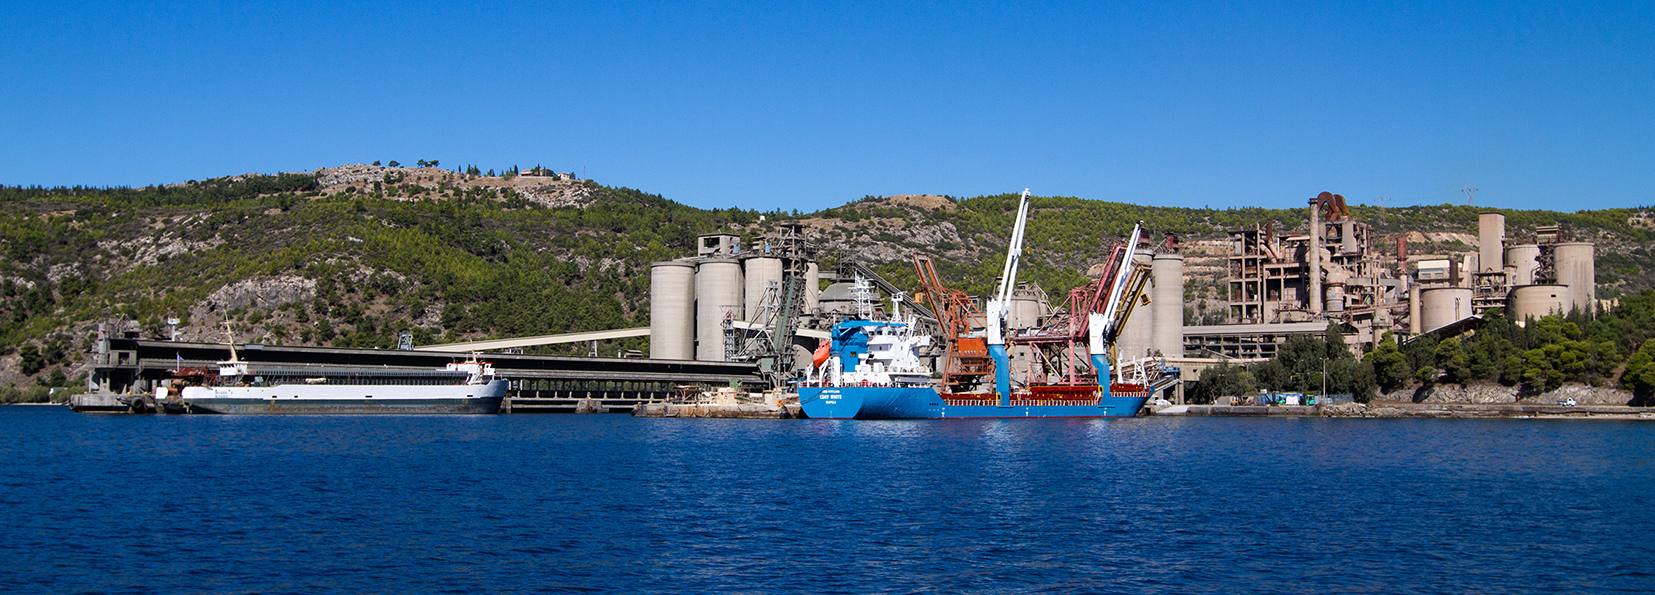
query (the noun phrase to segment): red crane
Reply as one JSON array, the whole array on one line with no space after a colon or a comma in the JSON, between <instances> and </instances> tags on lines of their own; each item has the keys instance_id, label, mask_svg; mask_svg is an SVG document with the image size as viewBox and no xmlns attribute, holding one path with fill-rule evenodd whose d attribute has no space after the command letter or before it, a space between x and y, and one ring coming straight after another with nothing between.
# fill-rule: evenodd
<instances>
[{"instance_id":1,"label":"red crane","mask_svg":"<svg viewBox=\"0 0 1655 595\"><path fill-rule=\"evenodd\" d=\"M945 393L966 392L975 387L992 369L992 362L982 330L986 320L966 293L944 286L938 277L931 256L917 251L913 257L916 272L926 297L936 315L945 343L945 350L941 368Z\"/></svg>"}]
</instances>

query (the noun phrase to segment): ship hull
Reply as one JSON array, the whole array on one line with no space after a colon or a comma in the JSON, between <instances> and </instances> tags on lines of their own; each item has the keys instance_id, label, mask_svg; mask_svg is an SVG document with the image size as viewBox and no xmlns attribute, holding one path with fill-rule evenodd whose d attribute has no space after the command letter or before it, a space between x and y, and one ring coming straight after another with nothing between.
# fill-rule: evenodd
<instances>
[{"instance_id":1,"label":"ship hull","mask_svg":"<svg viewBox=\"0 0 1655 595\"><path fill-rule=\"evenodd\" d=\"M1133 393L1081 400L1032 400L1021 398L1012 399L1010 406L1002 407L996 401L941 394L928 387L800 387L799 394L801 408L807 417L815 419L938 419L1058 417L1087 418L1131 417L1137 415L1149 398L1149 393Z\"/></svg>"},{"instance_id":2,"label":"ship hull","mask_svg":"<svg viewBox=\"0 0 1655 595\"><path fill-rule=\"evenodd\" d=\"M294 414L305 415L328 414L492 414L498 412L506 389L506 380L494 380L485 385L400 386L396 385L289 385L270 387L187 387L181 396L191 412L219 414Z\"/></svg>"}]
</instances>

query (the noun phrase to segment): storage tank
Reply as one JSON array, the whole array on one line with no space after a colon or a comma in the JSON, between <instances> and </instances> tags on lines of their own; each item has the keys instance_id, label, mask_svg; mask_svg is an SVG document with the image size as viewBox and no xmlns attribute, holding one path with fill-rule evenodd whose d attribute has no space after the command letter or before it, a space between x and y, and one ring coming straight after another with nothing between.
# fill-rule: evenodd
<instances>
[{"instance_id":1,"label":"storage tank","mask_svg":"<svg viewBox=\"0 0 1655 595\"><path fill-rule=\"evenodd\" d=\"M1515 286L1508 296L1508 318L1523 326L1529 318L1539 318L1556 313L1565 313L1571 304L1570 288L1563 285L1551 284Z\"/></svg>"},{"instance_id":2,"label":"storage tank","mask_svg":"<svg viewBox=\"0 0 1655 595\"><path fill-rule=\"evenodd\" d=\"M1554 248L1554 264L1557 275L1557 283L1569 286L1572 307L1589 313L1595 305L1595 276L1594 247L1592 243L1574 242L1556 244Z\"/></svg>"},{"instance_id":3,"label":"storage tank","mask_svg":"<svg viewBox=\"0 0 1655 595\"><path fill-rule=\"evenodd\" d=\"M651 270L650 325L650 358L655 359L690 360L695 359L695 263L682 261L653 262Z\"/></svg>"},{"instance_id":4,"label":"storage tank","mask_svg":"<svg viewBox=\"0 0 1655 595\"><path fill-rule=\"evenodd\" d=\"M1008 328L1021 329L1037 327L1041 318L1050 314L1050 308L1048 296L1038 285L1032 285L1028 283L1019 283L1012 293Z\"/></svg>"},{"instance_id":5,"label":"storage tank","mask_svg":"<svg viewBox=\"0 0 1655 595\"><path fill-rule=\"evenodd\" d=\"M804 280L805 286L802 312L807 314L814 312L818 304L820 288L820 274L818 264L814 262L808 262Z\"/></svg>"},{"instance_id":6,"label":"storage tank","mask_svg":"<svg viewBox=\"0 0 1655 595\"><path fill-rule=\"evenodd\" d=\"M1422 299L1421 310L1423 331L1428 332L1468 317L1472 315L1472 290L1468 288L1452 287L1425 288L1421 292Z\"/></svg>"},{"instance_id":7,"label":"storage tank","mask_svg":"<svg viewBox=\"0 0 1655 595\"><path fill-rule=\"evenodd\" d=\"M820 292L818 305L824 313L856 314L857 310L856 302L852 290L852 283L836 282Z\"/></svg>"},{"instance_id":8,"label":"storage tank","mask_svg":"<svg viewBox=\"0 0 1655 595\"><path fill-rule=\"evenodd\" d=\"M1144 285L1143 292L1122 329L1116 343L1118 356L1121 362L1149 356L1154 348L1154 306L1150 303L1155 296L1154 279L1151 273L1150 283ZM1133 261L1150 273L1154 255L1147 249L1138 249L1133 256ZM1127 306L1123 297L1122 309Z\"/></svg>"},{"instance_id":9,"label":"storage tank","mask_svg":"<svg viewBox=\"0 0 1655 595\"><path fill-rule=\"evenodd\" d=\"M1479 260L1477 272L1500 272L1504 265L1502 254L1505 226L1505 218L1503 214L1495 212L1479 214Z\"/></svg>"},{"instance_id":10,"label":"storage tank","mask_svg":"<svg viewBox=\"0 0 1655 595\"><path fill-rule=\"evenodd\" d=\"M743 304L743 281L740 262L731 258L713 258L704 260L699 265L695 280L695 288L697 301L696 316L696 359L703 361L724 361L723 320L727 314L737 319L741 319Z\"/></svg>"},{"instance_id":11,"label":"storage tank","mask_svg":"<svg viewBox=\"0 0 1655 595\"><path fill-rule=\"evenodd\" d=\"M1535 244L1518 244L1505 249L1504 264L1510 275L1508 281L1510 285L1517 286L1534 284L1540 250L1539 246Z\"/></svg>"},{"instance_id":12,"label":"storage tank","mask_svg":"<svg viewBox=\"0 0 1655 595\"><path fill-rule=\"evenodd\" d=\"M1174 253L1162 253L1154 256L1152 265L1154 294L1152 303L1154 336L1151 346L1167 357L1184 357L1183 328L1184 293L1183 280L1183 255Z\"/></svg>"},{"instance_id":13,"label":"storage tank","mask_svg":"<svg viewBox=\"0 0 1655 595\"><path fill-rule=\"evenodd\" d=\"M1345 288L1344 284L1334 284L1330 283L1325 286L1326 298L1325 311L1331 313L1335 313L1344 312L1346 303Z\"/></svg>"},{"instance_id":14,"label":"storage tank","mask_svg":"<svg viewBox=\"0 0 1655 595\"><path fill-rule=\"evenodd\" d=\"M780 284L783 274L783 264L780 258L769 256L759 256L743 259L744 289L744 314L746 320L756 320L763 315L761 306L765 296L767 284L773 282Z\"/></svg>"}]
</instances>

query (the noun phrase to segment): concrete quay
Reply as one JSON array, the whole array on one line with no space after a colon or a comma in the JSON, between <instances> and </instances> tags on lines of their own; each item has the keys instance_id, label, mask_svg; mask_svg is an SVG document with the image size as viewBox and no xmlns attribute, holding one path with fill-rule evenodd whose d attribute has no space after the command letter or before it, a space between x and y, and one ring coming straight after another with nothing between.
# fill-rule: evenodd
<instances>
[{"instance_id":1,"label":"concrete quay","mask_svg":"<svg viewBox=\"0 0 1655 595\"><path fill-rule=\"evenodd\" d=\"M721 418L744 419L795 419L803 417L799 407L795 402L773 406L761 404L710 403L648 403L633 408L633 417L668 418Z\"/></svg>"}]
</instances>

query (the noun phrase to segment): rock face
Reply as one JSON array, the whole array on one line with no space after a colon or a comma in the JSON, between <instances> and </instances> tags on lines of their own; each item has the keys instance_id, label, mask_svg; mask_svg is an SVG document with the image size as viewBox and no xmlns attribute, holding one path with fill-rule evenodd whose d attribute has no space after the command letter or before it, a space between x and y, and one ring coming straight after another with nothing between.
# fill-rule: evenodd
<instances>
[{"instance_id":1,"label":"rock face","mask_svg":"<svg viewBox=\"0 0 1655 595\"><path fill-rule=\"evenodd\" d=\"M240 308L258 308L271 309L286 303L306 303L313 300L316 294L316 285L314 280L296 276L284 276L282 277L256 277L222 287L208 296L206 301L210 304L232 310Z\"/></svg>"}]
</instances>

